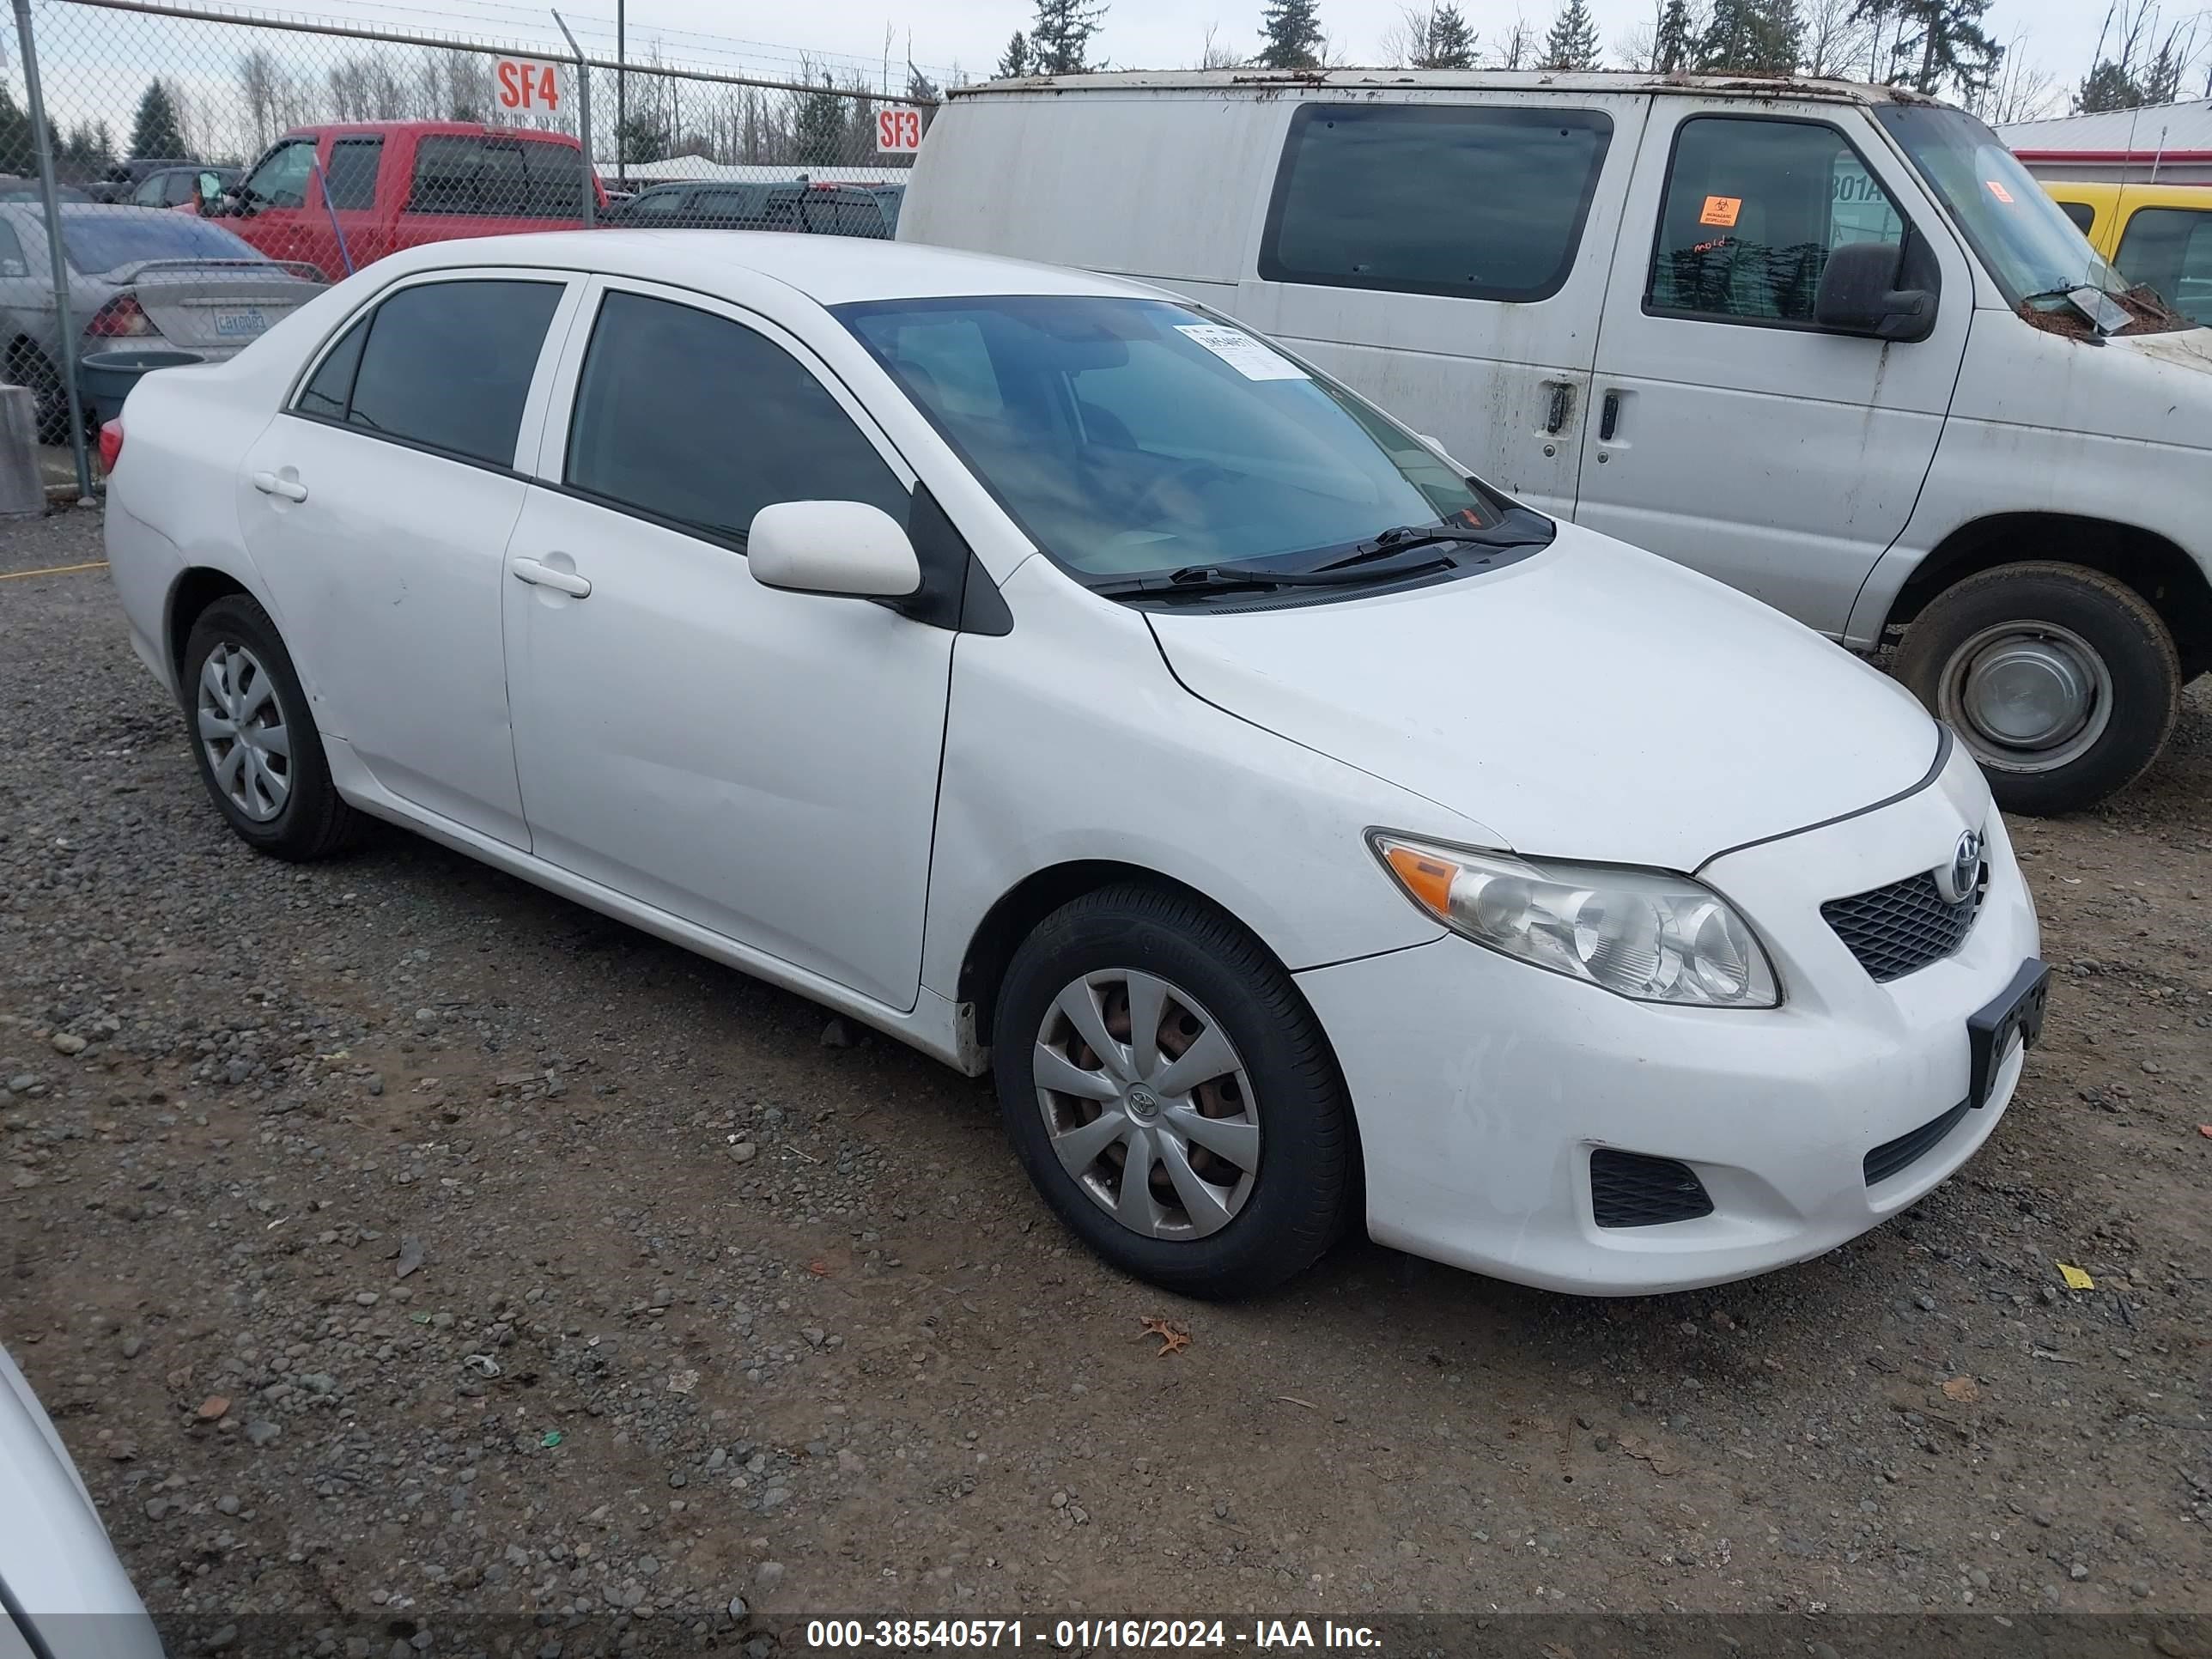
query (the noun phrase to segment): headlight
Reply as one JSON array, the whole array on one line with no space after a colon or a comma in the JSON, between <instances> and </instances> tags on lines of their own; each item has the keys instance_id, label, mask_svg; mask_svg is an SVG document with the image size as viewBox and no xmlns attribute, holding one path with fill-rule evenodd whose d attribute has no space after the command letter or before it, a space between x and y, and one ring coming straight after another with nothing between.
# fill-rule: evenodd
<instances>
[{"instance_id":1,"label":"headlight","mask_svg":"<svg viewBox=\"0 0 2212 1659\"><path fill-rule=\"evenodd\" d=\"M1375 830L1368 836L1374 851L1413 902L1454 932L1508 956L1638 1000L1716 1007L1772 1007L1780 1001L1777 979L1761 945L1741 918L1717 894L1684 876L1631 868L1553 864L1413 841Z\"/></svg>"}]
</instances>

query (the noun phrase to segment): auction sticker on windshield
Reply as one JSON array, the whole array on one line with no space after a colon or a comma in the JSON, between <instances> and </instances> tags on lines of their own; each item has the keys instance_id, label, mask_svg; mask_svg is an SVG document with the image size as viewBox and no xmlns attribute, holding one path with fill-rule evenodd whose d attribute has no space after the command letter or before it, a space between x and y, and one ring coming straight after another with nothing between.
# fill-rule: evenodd
<instances>
[{"instance_id":1,"label":"auction sticker on windshield","mask_svg":"<svg viewBox=\"0 0 2212 1659\"><path fill-rule=\"evenodd\" d=\"M1176 330L1227 362L1246 378L1252 380L1308 380L1304 371L1267 346L1261 340L1234 328L1212 325L1178 325Z\"/></svg>"}]
</instances>

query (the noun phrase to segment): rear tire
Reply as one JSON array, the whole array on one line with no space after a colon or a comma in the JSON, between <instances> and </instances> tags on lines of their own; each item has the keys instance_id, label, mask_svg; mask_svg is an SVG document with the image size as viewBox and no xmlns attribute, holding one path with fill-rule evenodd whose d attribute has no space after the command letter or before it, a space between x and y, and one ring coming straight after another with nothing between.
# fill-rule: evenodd
<instances>
[{"instance_id":1,"label":"rear tire","mask_svg":"<svg viewBox=\"0 0 2212 1659\"><path fill-rule=\"evenodd\" d=\"M1173 1291L1203 1298L1236 1298L1269 1289L1312 1265L1338 1235L1353 1183L1352 1119L1344 1085L1321 1025L1289 975L1247 929L1190 895L1127 884L1078 897L1046 919L1014 953L996 1002L994 1066L1006 1130L1033 1182L1062 1222L1115 1267Z\"/></svg>"},{"instance_id":2,"label":"rear tire","mask_svg":"<svg viewBox=\"0 0 2212 1659\"><path fill-rule=\"evenodd\" d=\"M2156 611L2132 588L2102 573L2054 561L2005 565L1970 576L1936 597L1911 625L1895 659L1894 672L1932 713L1949 724L1981 763L1997 805L2006 811L2039 817L2087 808L2136 781L2160 756L2178 717L2183 678L2173 638Z\"/></svg>"},{"instance_id":3,"label":"rear tire","mask_svg":"<svg viewBox=\"0 0 2212 1659\"><path fill-rule=\"evenodd\" d=\"M27 341L19 340L6 357L6 376L10 383L27 388L33 393L39 442L52 445L69 442L69 412L66 392L59 371L40 349Z\"/></svg>"},{"instance_id":4,"label":"rear tire","mask_svg":"<svg viewBox=\"0 0 2212 1659\"><path fill-rule=\"evenodd\" d=\"M191 747L204 784L235 834L255 849L290 861L313 860L342 850L356 840L364 820L337 793L305 691L275 626L257 601L234 592L213 600L192 623L180 669L183 707Z\"/></svg>"}]
</instances>

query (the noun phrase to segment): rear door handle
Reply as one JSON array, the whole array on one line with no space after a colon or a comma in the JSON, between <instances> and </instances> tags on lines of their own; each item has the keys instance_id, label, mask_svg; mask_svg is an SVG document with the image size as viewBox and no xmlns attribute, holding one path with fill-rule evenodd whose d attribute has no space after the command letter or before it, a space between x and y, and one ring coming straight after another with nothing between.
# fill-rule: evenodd
<instances>
[{"instance_id":1,"label":"rear door handle","mask_svg":"<svg viewBox=\"0 0 2212 1659\"><path fill-rule=\"evenodd\" d=\"M1554 381L1549 385L1550 397L1547 422L1543 429L1547 435L1559 435L1563 430L1571 412L1573 392L1571 383Z\"/></svg>"},{"instance_id":2,"label":"rear door handle","mask_svg":"<svg viewBox=\"0 0 2212 1659\"><path fill-rule=\"evenodd\" d=\"M295 479L283 477L272 471L264 471L252 473L251 482L258 491L295 502L306 501L309 493L307 488Z\"/></svg>"},{"instance_id":3,"label":"rear door handle","mask_svg":"<svg viewBox=\"0 0 2212 1659\"><path fill-rule=\"evenodd\" d=\"M510 572L516 579L531 585L545 586L578 599L586 597L593 591L590 580L574 573L558 570L527 556L515 556L510 559Z\"/></svg>"},{"instance_id":4,"label":"rear door handle","mask_svg":"<svg viewBox=\"0 0 2212 1659\"><path fill-rule=\"evenodd\" d=\"M1614 438L1618 425L1620 399L1618 392L1607 392L1602 401L1598 437L1602 441L1611 441Z\"/></svg>"}]
</instances>

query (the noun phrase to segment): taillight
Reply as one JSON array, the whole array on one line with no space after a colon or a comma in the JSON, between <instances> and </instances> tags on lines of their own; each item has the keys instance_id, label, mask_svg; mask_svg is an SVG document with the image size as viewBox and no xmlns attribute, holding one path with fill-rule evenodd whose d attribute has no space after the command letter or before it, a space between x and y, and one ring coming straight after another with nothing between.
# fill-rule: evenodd
<instances>
[{"instance_id":1,"label":"taillight","mask_svg":"<svg viewBox=\"0 0 2212 1659\"><path fill-rule=\"evenodd\" d=\"M106 422L100 428L98 438L98 449L103 473L112 474L119 459L125 440L125 431L120 417Z\"/></svg>"},{"instance_id":2,"label":"taillight","mask_svg":"<svg viewBox=\"0 0 2212 1659\"><path fill-rule=\"evenodd\" d=\"M103 337L125 337L146 336L158 332L136 298L127 294L113 298L92 316L86 327L87 335Z\"/></svg>"}]
</instances>

